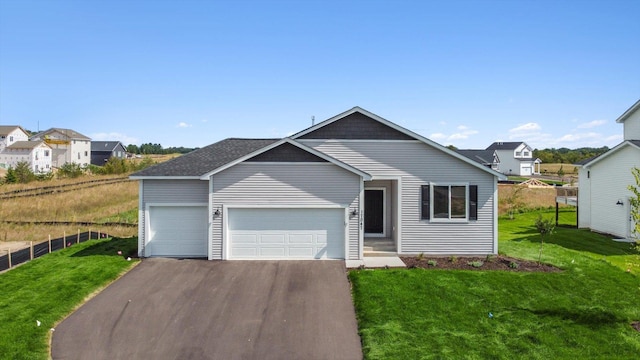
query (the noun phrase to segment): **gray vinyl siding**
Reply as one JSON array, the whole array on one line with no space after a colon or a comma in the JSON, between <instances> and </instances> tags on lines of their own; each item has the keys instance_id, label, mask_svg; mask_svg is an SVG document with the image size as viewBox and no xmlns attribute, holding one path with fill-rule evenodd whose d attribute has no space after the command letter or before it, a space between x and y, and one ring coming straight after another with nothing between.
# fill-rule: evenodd
<instances>
[{"instance_id":1,"label":"gray vinyl siding","mask_svg":"<svg viewBox=\"0 0 640 360\"><path fill-rule=\"evenodd\" d=\"M211 209L221 209L222 205L291 206L318 206L337 205L353 209L358 207L360 184L361 177L330 163L252 163L248 162L236 165L217 174L213 175L213 192ZM212 252L209 258L216 259L222 259L222 216L213 219L212 230ZM358 218L349 218L349 250L346 258L358 258Z\"/></svg>"},{"instance_id":2,"label":"gray vinyl siding","mask_svg":"<svg viewBox=\"0 0 640 360\"><path fill-rule=\"evenodd\" d=\"M497 236L494 231L494 224L497 214L494 214L494 202L497 201L496 176L419 141L361 141L327 140L299 140L303 143L370 174L375 178L400 177L400 188L401 227L399 251L405 254L425 253L430 254L482 254L497 253L493 243ZM438 223L427 220L421 220L420 207L420 186L432 183L467 183L471 185L478 185L478 219L464 223Z\"/></svg>"},{"instance_id":3,"label":"gray vinyl siding","mask_svg":"<svg viewBox=\"0 0 640 360\"><path fill-rule=\"evenodd\" d=\"M165 203L169 204L184 203L207 203L208 195L208 182L200 180L154 180L146 179L141 181L142 183L140 196L139 231L140 241L139 239L140 252L142 252L146 239L146 222L145 213L147 204L152 204Z\"/></svg>"}]
</instances>

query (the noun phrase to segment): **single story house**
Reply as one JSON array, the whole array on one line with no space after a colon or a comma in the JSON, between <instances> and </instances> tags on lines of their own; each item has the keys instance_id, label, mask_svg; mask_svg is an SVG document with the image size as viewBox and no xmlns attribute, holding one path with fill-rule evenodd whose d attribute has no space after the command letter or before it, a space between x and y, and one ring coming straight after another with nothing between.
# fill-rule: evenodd
<instances>
[{"instance_id":1,"label":"single story house","mask_svg":"<svg viewBox=\"0 0 640 360\"><path fill-rule=\"evenodd\" d=\"M133 174L130 178L139 180L139 255L143 257L205 257L209 259L333 259L362 260L367 242L386 240L397 254L472 255L496 254L498 250L497 212L497 181L503 175L458 153L359 107L355 107L284 139L251 139L229 138Z\"/></svg>"},{"instance_id":2,"label":"single story house","mask_svg":"<svg viewBox=\"0 0 640 360\"><path fill-rule=\"evenodd\" d=\"M104 166L107 161L112 157L120 159L123 159L127 157L126 149L123 144L119 141L91 141L91 164L99 166Z\"/></svg>"},{"instance_id":3,"label":"single story house","mask_svg":"<svg viewBox=\"0 0 640 360\"><path fill-rule=\"evenodd\" d=\"M601 155L578 164L579 169L578 214L578 227L587 228L599 232L609 234L622 239L633 239L635 223L631 216L631 205L629 200L633 193L628 189L628 185L635 185L635 180L631 172L634 167L640 168L640 99L619 117L615 122L623 124L624 130L623 142Z\"/></svg>"},{"instance_id":4,"label":"single story house","mask_svg":"<svg viewBox=\"0 0 640 360\"><path fill-rule=\"evenodd\" d=\"M457 152L485 166L497 171L499 170L500 160L496 151L494 150L488 150L466 149L458 149Z\"/></svg>"}]
</instances>

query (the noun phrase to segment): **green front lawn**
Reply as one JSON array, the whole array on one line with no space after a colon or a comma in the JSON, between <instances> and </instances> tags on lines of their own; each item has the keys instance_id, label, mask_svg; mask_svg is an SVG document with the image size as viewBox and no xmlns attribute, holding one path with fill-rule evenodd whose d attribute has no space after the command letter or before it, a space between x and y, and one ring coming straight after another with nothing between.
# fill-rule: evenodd
<instances>
[{"instance_id":1,"label":"green front lawn","mask_svg":"<svg viewBox=\"0 0 640 360\"><path fill-rule=\"evenodd\" d=\"M640 335L629 324L640 319L640 255L627 244L614 242L605 237L586 231L560 226L544 246L543 261L564 269L562 273L519 273L496 271L453 271L416 269L406 270L359 270L350 272L354 297L365 357L369 359L516 359L520 358L533 359L636 359L640 353ZM500 253L510 256L538 260L539 238L532 225L538 213L517 214L516 220L500 219ZM569 208L561 214L561 222L576 223ZM542 213L548 217L555 216L553 211Z\"/></svg>"},{"instance_id":2,"label":"green front lawn","mask_svg":"<svg viewBox=\"0 0 640 360\"><path fill-rule=\"evenodd\" d=\"M50 330L88 296L109 283L131 267L137 260L127 261L126 256L137 251L137 242L135 238L123 239L112 239L88 241L31 261L0 275L0 359L47 359L49 355L47 341ZM118 255L117 251L122 251L122 255Z\"/></svg>"}]
</instances>

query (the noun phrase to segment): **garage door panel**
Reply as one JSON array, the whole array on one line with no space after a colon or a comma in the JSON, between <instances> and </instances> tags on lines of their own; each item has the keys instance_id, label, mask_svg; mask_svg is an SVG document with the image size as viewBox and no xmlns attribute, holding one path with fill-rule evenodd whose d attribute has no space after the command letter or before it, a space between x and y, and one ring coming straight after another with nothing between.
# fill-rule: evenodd
<instances>
[{"instance_id":1,"label":"garage door panel","mask_svg":"<svg viewBox=\"0 0 640 360\"><path fill-rule=\"evenodd\" d=\"M207 257L207 244L208 210L206 206L153 206L149 208L149 240L147 245L146 256L189 257Z\"/></svg>"},{"instance_id":2,"label":"garage door panel","mask_svg":"<svg viewBox=\"0 0 640 360\"><path fill-rule=\"evenodd\" d=\"M231 208L228 214L228 223L229 231L228 238L231 258L240 259L260 258L269 259L285 259L290 258L299 259L344 258L344 209L333 208L329 209L235 209ZM250 251L251 247L255 247L255 251Z\"/></svg>"}]
</instances>

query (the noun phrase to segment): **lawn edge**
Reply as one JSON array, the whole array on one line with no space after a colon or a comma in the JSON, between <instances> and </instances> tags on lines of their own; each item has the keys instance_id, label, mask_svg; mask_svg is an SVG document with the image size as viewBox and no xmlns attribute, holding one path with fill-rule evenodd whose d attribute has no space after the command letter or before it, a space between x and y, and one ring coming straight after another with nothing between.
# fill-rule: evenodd
<instances>
[{"instance_id":1,"label":"lawn edge","mask_svg":"<svg viewBox=\"0 0 640 360\"><path fill-rule=\"evenodd\" d=\"M59 320L54 323L52 328L54 329L82 306L95 297L103 291L108 287L128 273L136 267L141 263L142 263L142 259L136 259L129 268L125 269L116 277L110 281L106 284L96 289L92 292L86 296L77 304L66 314ZM52 359L51 351L52 349L52 337L54 331L48 331L47 342L47 347L48 359Z\"/></svg>"}]
</instances>

